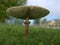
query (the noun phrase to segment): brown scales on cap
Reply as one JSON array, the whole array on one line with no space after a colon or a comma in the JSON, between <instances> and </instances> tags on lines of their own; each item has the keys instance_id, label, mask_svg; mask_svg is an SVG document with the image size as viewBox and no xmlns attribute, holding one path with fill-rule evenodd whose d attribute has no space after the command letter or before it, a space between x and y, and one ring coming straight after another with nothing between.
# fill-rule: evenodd
<instances>
[{"instance_id":1,"label":"brown scales on cap","mask_svg":"<svg viewBox=\"0 0 60 45\"><path fill-rule=\"evenodd\" d=\"M46 9L41 7L35 6L15 6L17 7L12 7L7 9L6 11L8 15L18 18L22 19L26 19L28 15L30 18L31 19L35 19L43 17L47 15L48 13L49 15L49 10Z\"/></svg>"}]
</instances>

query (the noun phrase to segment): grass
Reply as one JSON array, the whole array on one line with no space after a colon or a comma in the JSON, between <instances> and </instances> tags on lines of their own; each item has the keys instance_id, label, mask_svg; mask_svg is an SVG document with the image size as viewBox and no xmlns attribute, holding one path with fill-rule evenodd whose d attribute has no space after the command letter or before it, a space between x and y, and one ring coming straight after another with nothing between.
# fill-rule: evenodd
<instances>
[{"instance_id":1,"label":"grass","mask_svg":"<svg viewBox=\"0 0 60 45\"><path fill-rule=\"evenodd\" d=\"M60 45L60 29L53 29L43 28L31 26L30 25L29 32L27 39L24 34L25 30L24 31L24 26L14 25L0 24L0 45Z\"/></svg>"}]
</instances>

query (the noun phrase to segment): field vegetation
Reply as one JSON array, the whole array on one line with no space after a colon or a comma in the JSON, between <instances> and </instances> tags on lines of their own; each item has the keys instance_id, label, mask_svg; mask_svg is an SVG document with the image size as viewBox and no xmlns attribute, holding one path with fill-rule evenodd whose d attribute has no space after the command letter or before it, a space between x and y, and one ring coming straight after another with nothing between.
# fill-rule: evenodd
<instances>
[{"instance_id":1,"label":"field vegetation","mask_svg":"<svg viewBox=\"0 0 60 45\"><path fill-rule=\"evenodd\" d=\"M46 28L42 28L38 27L30 26L29 31L29 33L27 37L26 38L24 34L25 30L24 31L25 27L24 26L16 25L12 25L4 24L0 24L0 45L60 45L60 29L54 29Z\"/></svg>"}]
</instances>

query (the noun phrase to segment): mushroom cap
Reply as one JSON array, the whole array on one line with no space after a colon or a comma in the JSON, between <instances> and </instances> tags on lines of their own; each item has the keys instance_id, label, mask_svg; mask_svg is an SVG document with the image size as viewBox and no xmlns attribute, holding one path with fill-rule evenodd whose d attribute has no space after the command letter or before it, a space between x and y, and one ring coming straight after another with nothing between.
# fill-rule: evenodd
<instances>
[{"instance_id":1,"label":"mushroom cap","mask_svg":"<svg viewBox=\"0 0 60 45\"><path fill-rule=\"evenodd\" d=\"M10 16L11 16L21 19L27 19L25 18L29 17L29 19L35 19L43 17L47 15L48 13L49 15L49 10L46 9L38 6L16 6L14 7L8 8L6 11L6 13Z\"/></svg>"}]
</instances>

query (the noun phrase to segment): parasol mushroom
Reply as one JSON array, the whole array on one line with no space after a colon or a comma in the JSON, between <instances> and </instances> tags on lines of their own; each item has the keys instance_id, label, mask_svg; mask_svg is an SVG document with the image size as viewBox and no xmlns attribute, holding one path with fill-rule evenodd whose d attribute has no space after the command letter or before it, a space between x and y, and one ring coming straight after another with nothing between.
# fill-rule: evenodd
<instances>
[{"instance_id":1,"label":"parasol mushroom","mask_svg":"<svg viewBox=\"0 0 60 45\"><path fill-rule=\"evenodd\" d=\"M8 8L6 11L6 13L10 16L12 16L19 19L26 19L25 23L24 21L25 27L25 34L27 37L28 34L29 22L30 24L29 19L35 19L43 17L47 15L48 13L49 15L49 10L46 9L38 6L16 6L14 7Z\"/></svg>"}]
</instances>

